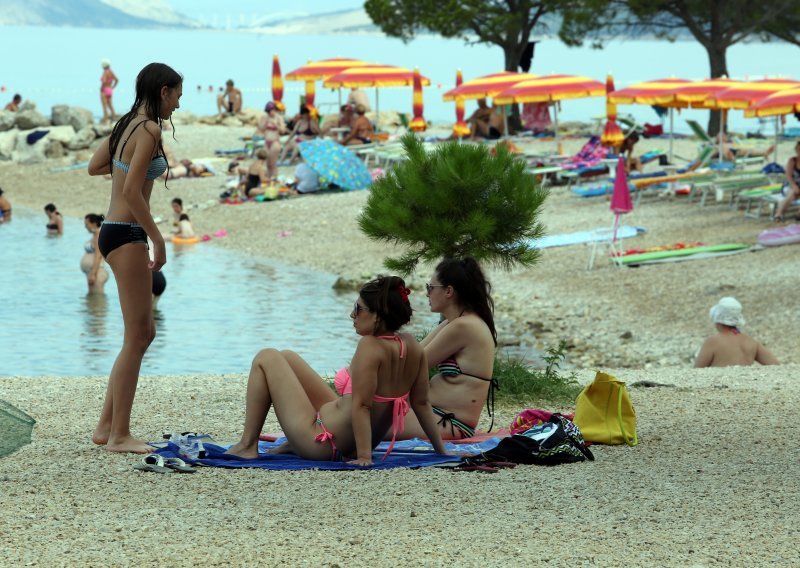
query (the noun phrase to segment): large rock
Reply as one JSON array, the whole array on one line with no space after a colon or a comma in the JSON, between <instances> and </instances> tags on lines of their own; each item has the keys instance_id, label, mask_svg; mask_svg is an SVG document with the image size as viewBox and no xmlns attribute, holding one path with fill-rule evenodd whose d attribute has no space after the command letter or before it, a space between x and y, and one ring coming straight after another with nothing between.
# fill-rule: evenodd
<instances>
[{"instance_id":1,"label":"large rock","mask_svg":"<svg viewBox=\"0 0 800 568\"><path fill-rule=\"evenodd\" d=\"M21 130L28 130L51 125L50 121L36 110L22 110L16 113L15 122L16 126Z\"/></svg>"},{"instance_id":2,"label":"large rock","mask_svg":"<svg viewBox=\"0 0 800 568\"><path fill-rule=\"evenodd\" d=\"M51 118L52 124L56 126L67 125L71 125L77 132L86 127L94 124L94 118L91 111L83 108L64 105L56 105L52 107Z\"/></svg>"},{"instance_id":3,"label":"large rock","mask_svg":"<svg viewBox=\"0 0 800 568\"><path fill-rule=\"evenodd\" d=\"M14 128L15 124L16 117L16 113L8 111L0 110L0 132L4 132Z\"/></svg>"},{"instance_id":4,"label":"large rock","mask_svg":"<svg viewBox=\"0 0 800 568\"><path fill-rule=\"evenodd\" d=\"M77 132L69 142L67 146L70 150L79 150L88 148L95 139L95 129L91 126L87 126Z\"/></svg>"},{"instance_id":5,"label":"large rock","mask_svg":"<svg viewBox=\"0 0 800 568\"><path fill-rule=\"evenodd\" d=\"M97 123L92 126L95 132L97 138L103 138L110 135L113 129L114 124L108 123L105 124L101 123Z\"/></svg>"},{"instance_id":6,"label":"large rock","mask_svg":"<svg viewBox=\"0 0 800 568\"><path fill-rule=\"evenodd\" d=\"M17 136L17 131L5 131L0 133L0 159L4 160L8 160L12 159L12 154L16 146Z\"/></svg>"},{"instance_id":7,"label":"large rock","mask_svg":"<svg viewBox=\"0 0 800 568\"><path fill-rule=\"evenodd\" d=\"M44 161L46 157L45 153L48 145L47 136L40 138L33 144L28 144L27 139L29 135L35 130L28 130L26 131L17 131L16 136L16 145L11 157L13 161L23 164L29 164L38 163Z\"/></svg>"},{"instance_id":8,"label":"large rock","mask_svg":"<svg viewBox=\"0 0 800 568\"><path fill-rule=\"evenodd\" d=\"M48 159L56 159L64 157L66 155L66 151L64 145L60 142L56 140L50 140L45 150L45 154Z\"/></svg>"},{"instance_id":9,"label":"large rock","mask_svg":"<svg viewBox=\"0 0 800 568\"><path fill-rule=\"evenodd\" d=\"M70 125L64 125L60 126L53 126L48 128L49 132L47 136L49 141L56 141L66 146L73 138L76 132L74 128Z\"/></svg>"},{"instance_id":10,"label":"large rock","mask_svg":"<svg viewBox=\"0 0 800 568\"><path fill-rule=\"evenodd\" d=\"M174 124L179 125L187 125L195 123L197 120L196 116L190 112L186 111L180 111L172 114L172 120Z\"/></svg>"},{"instance_id":11,"label":"large rock","mask_svg":"<svg viewBox=\"0 0 800 568\"><path fill-rule=\"evenodd\" d=\"M227 116L222 120L221 125L228 127L239 127L243 126L242 121L238 118L234 116Z\"/></svg>"}]
</instances>

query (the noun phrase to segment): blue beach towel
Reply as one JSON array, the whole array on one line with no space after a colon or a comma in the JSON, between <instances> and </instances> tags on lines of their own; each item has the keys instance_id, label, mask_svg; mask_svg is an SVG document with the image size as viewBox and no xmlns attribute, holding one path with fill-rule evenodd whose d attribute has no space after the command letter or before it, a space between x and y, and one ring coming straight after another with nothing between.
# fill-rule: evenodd
<instances>
[{"instance_id":1,"label":"blue beach towel","mask_svg":"<svg viewBox=\"0 0 800 568\"><path fill-rule=\"evenodd\" d=\"M389 443L383 441L373 453L374 464L369 469L342 462L307 460L292 454L266 455L262 454L256 459L244 459L233 456L223 455L227 447L204 442L206 457L194 460L180 454L177 444L169 442L155 452L165 457L179 457L188 463L212 467L232 468L255 468L271 470L352 470L375 469L416 468L458 462L462 455L441 455L435 454L430 443L420 439L396 441L392 452L386 459L382 460ZM494 448L502 438L492 438L475 444L457 444L445 443L446 449L460 453L475 454ZM259 441L259 452L264 452L283 443L287 438L280 438L274 442Z\"/></svg>"},{"instance_id":2,"label":"blue beach towel","mask_svg":"<svg viewBox=\"0 0 800 568\"><path fill-rule=\"evenodd\" d=\"M536 248L547 248L596 242L604 242L612 239L610 229L607 227L565 234L548 235L528 242L529 245ZM646 232L646 228L621 225L617 231L617 238L620 239L634 237Z\"/></svg>"}]
</instances>

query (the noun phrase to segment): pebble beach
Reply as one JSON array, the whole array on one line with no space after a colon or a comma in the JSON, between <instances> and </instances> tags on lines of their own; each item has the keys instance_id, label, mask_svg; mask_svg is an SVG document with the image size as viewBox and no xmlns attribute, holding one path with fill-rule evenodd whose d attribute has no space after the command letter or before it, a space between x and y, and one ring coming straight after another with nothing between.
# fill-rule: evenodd
<instances>
[{"instance_id":1,"label":"pebble beach","mask_svg":"<svg viewBox=\"0 0 800 568\"><path fill-rule=\"evenodd\" d=\"M577 245L543 250L540 263L533 268L487 271L494 288L497 327L502 344L541 350L565 340L569 346L567 361L583 385L592 381L594 369L605 369L630 385L645 380L668 386L631 388L641 443L635 447L592 447L597 461L550 468L523 466L491 475L434 469L361 472L286 472L204 469L195 474L166 476L133 471L137 457L109 454L89 441L108 377L0 377L0 397L36 418L33 443L0 462L0 565L119 565L160 562L170 565L459 566L511 566L535 563L556 566L797 566L799 451L786 444L800 417L800 390L792 379L800 364L796 343L800 318L791 294L798 284L794 246L776 247L719 258L628 268L614 267L603 254L588 271L589 246ZM384 271L381 260L402 251L363 237L355 221L368 196L367 191L305 196L264 203L218 204L225 174L173 181L153 189L152 213L169 220L171 197L183 197L198 233L228 232L213 245L337 275L344 282L359 282ZM205 431L221 442L233 442L242 428L246 360L239 375L142 376L131 422L136 435L155 440L165 431ZM651 192L621 222L647 229L643 235L623 241L626 249L692 241L755 244L759 231L776 226L766 217L756 220L713 200L703 208L680 197ZM89 177L84 169L50 172L68 161L51 160L26 166L0 161L0 184L13 205L40 211L44 203L55 202L64 215L76 217L107 210L110 181ZM714 332L707 311L722 296L734 296L744 305L745 330L770 348L781 366L693 370L691 363L704 338ZM604 197L582 199L560 186L551 188L541 219L548 235L611 227L613 216ZM236 147L253 128L177 124L174 141L164 133L179 158L208 159L223 173L227 159L214 159L213 149ZM542 401L521 401L498 410L498 423L504 427L524 407L541 407ZM407 280L421 298L433 267L423 266ZM696 140L678 139L675 154L691 157L697 154ZM636 150L666 149L666 139L642 140ZM782 164L792 154L793 142L783 141L779 149ZM527 142L538 151L553 150L553 141ZM574 153L584 140L566 139L565 153ZM271 415L265 431L279 429Z\"/></svg>"}]
</instances>

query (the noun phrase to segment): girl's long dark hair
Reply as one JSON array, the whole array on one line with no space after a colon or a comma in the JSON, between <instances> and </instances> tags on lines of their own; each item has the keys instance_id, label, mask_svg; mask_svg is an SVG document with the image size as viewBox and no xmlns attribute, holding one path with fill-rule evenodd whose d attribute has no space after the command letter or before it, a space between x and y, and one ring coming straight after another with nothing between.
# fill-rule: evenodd
<instances>
[{"instance_id":1,"label":"girl's long dark hair","mask_svg":"<svg viewBox=\"0 0 800 568\"><path fill-rule=\"evenodd\" d=\"M109 153L112 160L115 155L122 136L128 126L136 117L138 108L143 105L147 117L156 121L160 128L163 122L160 116L161 89L165 86L171 89L177 88L183 81L182 75L163 63L150 63L141 70L136 79L136 96L130 111L121 117L112 130L109 141ZM159 138L158 149L158 154L164 155L163 144ZM170 123L173 128L173 139L174 137L174 126L170 116ZM168 165L167 178L169 177L169 167Z\"/></svg>"},{"instance_id":2,"label":"girl's long dark hair","mask_svg":"<svg viewBox=\"0 0 800 568\"><path fill-rule=\"evenodd\" d=\"M104 219L104 215L100 214L89 213L85 215L85 219L89 221L92 224L99 227L103 223Z\"/></svg>"},{"instance_id":3,"label":"girl's long dark hair","mask_svg":"<svg viewBox=\"0 0 800 568\"><path fill-rule=\"evenodd\" d=\"M394 332L411 320L412 310L408 297L409 291L402 278L395 276L378 276L377 278L365 284L361 289L359 293L370 312L376 313L388 330Z\"/></svg>"},{"instance_id":4,"label":"girl's long dark hair","mask_svg":"<svg viewBox=\"0 0 800 568\"><path fill-rule=\"evenodd\" d=\"M466 257L462 260L449 258L442 260L437 266L435 270L438 280L443 286L452 286L457 295L457 301L464 308L477 314L486 324L490 329L495 345L497 345L497 334L493 320L494 304L491 295L491 285L486 279L476 260L470 257Z\"/></svg>"}]
</instances>

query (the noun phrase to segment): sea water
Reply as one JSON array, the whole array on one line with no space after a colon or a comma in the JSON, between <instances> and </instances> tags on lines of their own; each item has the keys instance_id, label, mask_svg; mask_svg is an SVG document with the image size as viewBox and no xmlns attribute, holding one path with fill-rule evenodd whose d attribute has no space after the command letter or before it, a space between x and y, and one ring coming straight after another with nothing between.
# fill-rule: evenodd
<instances>
[{"instance_id":1,"label":"sea water","mask_svg":"<svg viewBox=\"0 0 800 568\"><path fill-rule=\"evenodd\" d=\"M420 69L432 82L425 90L425 118L438 122L453 122L454 104L443 102L440 95L454 86L456 69L462 68L465 80L504 69L502 49L488 44L467 45L464 41L425 34L408 43L378 34L350 35L266 35L238 30L123 30L5 26L0 28L0 52L15 55L4 58L0 70L0 102L17 92L37 103L38 108L47 115L54 104L76 105L90 109L98 116L102 114L99 97L100 59L109 58L120 81L114 95L115 111L124 113L133 101L135 76L146 63L163 61L182 73L185 79L181 108L202 116L215 113L218 90L229 77L242 89L245 106L261 108L271 97L270 80L273 54L278 54L284 74L312 60L336 57L360 58L372 62ZM569 48L556 39L543 39L536 47L531 72L539 75L552 73L582 75L604 82L608 73L613 73L617 89L636 82L672 76L690 79L705 79L710 72L706 51L696 41L610 40L604 49ZM728 50L728 68L733 78L754 80L767 76L800 77L797 47L782 42L758 43L736 44ZM606 112L604 98L562 101L558 119L587 121ZM411 112L412 98L411 88L382 88L378 92L380 108ZM284 81L284 99L293 114L305 89L303 82ZM650 107L638 105L620 106L620 113L632 115L641 122L658 123L658 117ZM339 93L322 88L318 81L316 103L326 113L335 111ZM708 111L685 110L676 118L675 131L689 133L684 117L706 123ZM759 126L757 119L744 119L741 111L730 112L730 125L733 130L756 130ZM367 89L375 107L376 90ZM467 102L467 113L474 109L475 102Z\"/></svg>"}]
</instances>

